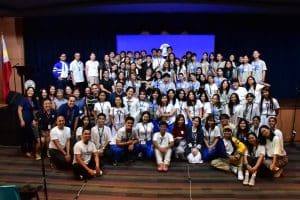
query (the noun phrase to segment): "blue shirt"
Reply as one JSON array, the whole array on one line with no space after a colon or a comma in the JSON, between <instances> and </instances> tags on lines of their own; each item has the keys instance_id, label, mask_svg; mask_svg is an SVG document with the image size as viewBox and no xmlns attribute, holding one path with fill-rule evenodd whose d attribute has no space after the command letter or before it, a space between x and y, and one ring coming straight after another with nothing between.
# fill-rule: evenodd
<instances>
[{"instance_id":1,"label":"blue shirt","mask_svg":"<svg viewBox=\"0 0 300 200\"><path fill-rule=\"evenodd\" d=\"M64 104L59 107L58 113L58 117L60 115L64 116L65 120L65 126L70 127L72 129L74 128L74 124L76 117L79 117L79 109L77 105L76 105L72 108L69 107L67 103Z\"/></svg>"}]
</instances>

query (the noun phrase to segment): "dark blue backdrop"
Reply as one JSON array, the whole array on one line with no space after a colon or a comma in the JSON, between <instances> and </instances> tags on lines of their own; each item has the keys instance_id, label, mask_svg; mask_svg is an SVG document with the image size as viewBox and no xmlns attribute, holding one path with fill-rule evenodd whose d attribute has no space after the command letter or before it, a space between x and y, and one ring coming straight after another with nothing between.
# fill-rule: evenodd
<instances>
[{"instance_id":1,"label":"dark blue backdrop","mask_svg":"<svg viewBox=\"0 0 300 200\"><path fill-rule=\"evenodd\" d=\"M115 37L118 34L138 34L144 31L148 31L152 34L158 34L162 31L167 31L171 34L179 34L183 32L187 32L191 34L213 34L216 36L215 47L216 51L222 52L226 57L233 52L237 56L246 54L250 55L254 49L258 49L262 54L262 58L266 61L268 68L267 77L267 81L272 84L273 95L279 98L295 96L296 92L295 88L300 86L299 70L300 64L299 54L300 40L299 33L296 29L296 17L290 16L252 15L234 15L226 14L220 15L198 14L155 14L135 15L131 15L108 15L86 16L82 17L76 16L24 18L25 61L27 66L33 67L35 72L27 77L36 81L40 87L45 87L53 82L51 71L53 64L57 61L58 57L61 52L66 52L70 61L74 52L77 51L81 52L83 61L87 60L90 52L93 51L102 58L104 54L111 50L116 50Z\"/></svg>"}]
</instances>

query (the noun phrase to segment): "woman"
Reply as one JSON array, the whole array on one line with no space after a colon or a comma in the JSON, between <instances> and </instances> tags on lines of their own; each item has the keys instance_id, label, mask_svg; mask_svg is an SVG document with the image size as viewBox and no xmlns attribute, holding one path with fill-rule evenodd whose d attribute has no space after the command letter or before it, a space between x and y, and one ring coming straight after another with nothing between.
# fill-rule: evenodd
<instances>
[{"instance_id":1,"label":"woman","mask_svg":"<svg viewBox=\"0 0 300 200\"><path fill-rule=\"evenodd\" d=\"M245 144L247 142L247 138L250 128L248 121L245 119L241 118L239 121L239 122L236 129L235 135L237 139L238 139Z\"/></svg>"},{"instance_id":2,"label":"woman","mask_svg":"<svg viewBox=\"0 0 300 200\"><path fill-rule=\"evenodd\" d=\"M254 102L258 104L260 102L261 98L261 90L266 86L270 87L270 85L266 83L261 84L257 83L253 76L249 76L247 79L245 86L245 87L248 92L248 93L252 93L254 96L255 100Z\"/></svg>"},{"instance_id":3,"label":"woman","mask_svg":"<svg viewBox=\"0 0 300 200\"><path fill-rule=\"evenodd\" d=\"M284 166L288 163L288 159L285 149L284 151L283 143L279 137L275 135L273 131L266 125L262 125L259 130L259 136L260 144L265 145L266 151L266 157L264 161L263 162L266 167L270 170L273 175L273 177L277 178L280 177L283 171Z\"/></svg>"},{"instance_id":4,"label":"woman","mask_svg":"<svg viewBox=\"0 0 300 200\"><path fill-rule=\"evenodd\" d=\"M182 161L186 161L184 154L186 146L186 132L185 119L183 115L181 114L180 114L176 116L174 128L172 129L172 133L174 140L174 147L175 157L180 159Z\"/></svg>"},{"instance_id":5,"label":"woman","mask_svg":"<svg viewBox=\"0 0 300 200\"><path fill-rule=\"evenodd\" d=\"M43 108L43 101L46 99L48 99L48 95L49 97L47 90L44 88L42 88L39 93L37 99L37 109L40 110Z\"/></svg>"},{"instance_id":6,"label":"woman","mask_svg":"<svg viewBox=\"0 0 300 200\"><path fill-rule=\"evenodd\" d=\"M67 103L67 101L64 97L64 91L61 89L57 89L56 96L54 99L55 107L56 110L58 110L61 105Z\"/></svg>"},{"instance_id":7,"label":"woman","mask_svg":"<svg viewBox=\"0 0 300 200\"><path fill-rule=\"evenodd\" d=\"M70 86L66 86L65 89L65 98L68 99L71 94L72 96L73 91L71 87Z\"/></svg>"},{"instance_id":8,"label":"woman","mask_svg":"<svg viewBox=\"0 0 300 200\"><path fill-rule=\"evenodd\" d=\"M219 88L221 84L222 81L226 79L228 79L224 77L223 70L222 68L218 68L217 71L217 76L214 77L214 82L217 86Z\"/></svg>"},{"instance_id":9,"label":"woman","mask_svg":"<svg viewBox=\"0 0 300 200\"><path fill-rule=\"evenodd\" d=\"M221 103L223 108L225 108L229 101L229 97L230 97L229 93L230 85L228 81L229 80L223 80L221 83L219 90L220 100Z\"/></svg>"},{"instance_id":10,"label":"woman","mask_svg":"<svg viewBox=\"0 0 300 200\"><path fill-rule=\"evenodd\" d=\"M243 184L244 185L254 186L255 184L255 179L261 165L264 159L265 155L265 146L259 144L258 139L255 133L251 132L250 132L247 137L246 146L247 148L245 152L244 158L244 162L245 174ZM251 178L250 176L251 173Z\"/></svg>"},{"instance_id":11,"label":"woman","mask_svg":"<svg viewBox=\"0 0 300 200\"><path fill-rule=\"evenodd\" d=\"M225 66L223 69L223 74L225 78L229 81L231 81L233 79L234 75L234 69L231 61L226 61Z\"/></svg>"},{"instance_id":12,"label":"woman","mask_svg":"<svg viewBox=\"0 0 300 200\"><path fill-rule=\"evenodd\" d=\"M110 111L109 117L111 125L112 125L112 141L110 142L114 142L115 145L115 138L117 133L120 128L124 126L125 122L125 119L128 115L129 114L127 108L124 106L122 97L120 96L116 96L114 100L114 107L111 108Z\"/></svg>"},{"instance_id":13,"label":"woman","mask_svg":"<svg viewBox=\"0 0 300 200\"><path fill-rule=\"evenodd\" d=\"M192 123L192 127L189 127L187 130L186 143L187 143L185 151L185 155L187 158L189 163L203 163L201 152L204 145L204 138L203 131L201 125L201 119L198 117L194 117Z\"/></svg>"},{"instance_id":14,"label":"woman","mask_svg":"<svg viewBox=\"0 0 300 200\"><path fill-rule=\"evenodd\" d=\"M34 117L34 111L36 107L36 106L34 102L34 88L32 87L28 87L25 92L25 97L23 97L20 101L18 105L18 116L20 124L21 130L21 149L24 154L28 157L32 157L32 153L33 147L34 137L32 128L32 124Z\"/></svg>"},{"instance_id":15,"label":"woman","mask_svg":"<svg viewBox=\"0 0 300 200\"><path fill-rule=\"evenodd\" d=\"M209 116L206 121L205 125L202 129L204 134L204 140L203 159L205 161L210 161L215 158L218 157L219 157L218 152L220 151L221 147L220 139L221 135L220 130L218 126L216 126L215 121L213 116Z\"/></svg>"},{"instance_id":16,"label":"woman","mask_svg":"<svg viewBox=\"0 0 300 200\"><path fill-rule=\"evenodd\" d=\"M90 129L91 129L91 126L90 121L88 116L83 116L83 117L80 121L79 127L76 130L76 141L80 141L82 138L81 139L82 133L82 131L87 128Z\"/></svg>"},{"instance_id":17,"label":"woman","mask_svg":"<svg viewBox=\"0 0 300 200\"><path fill-rule=\"evenodd\" d=\"M208 82L209 83L205 84L205 88L204 89L207 94L207 95L209 98L210 101L213 95L218 93L218 86L214 83L214 79L213 76L208 76L207 80Z\"/></svg>"},{"instance_id":18,"label":"woman","mask_svg":"<svg viewBox=\"0 0 300 200\"><path fill-rule=\"evenodd\" d=\"M129 80L127 80L125 85L124 88L127 89L129 87L133 87L135 91L139 92L139 90L141 86L141 82L137 79L137 75L135 73L131 73L130 76Z\"/></svg>"},{"instance_id":19,"label":"woman","mask_svg":"<svg viewBox=\"0 0 300 200\"><path fill-rule=\"evenodd\" d=\"M157 111L157 115L160 117L161 121L163 121L167 122L168 125L167 132L171 132L171 131L173 128L175 120L175 116L177 111L177 109L173 104L169 103L169 99L167 95L163 94L161 97L161 100L158 107Z\"/></svg>"},{"instance_id":20,"label":"woman","mask_svg":"<svg viewBox=\"0 0 300 200\"><path fill-rule=\"evenodd\" d=\"M192 123L192 119L195 117L200 117L198 118L202 119L202 111L203 105L200 100L198 100L197 101L196 96L194 91L189 91L187 95L187 114L189 122L188 121L189 127Z\"/></svg>"},{"instance_id":21,"label":"woman","mask_svg":"<svg viewBox=\"0 0 300 200\"><path fill-rule=\"evenodd\" d=\"M184 90L182 89L180 89L176 94L176 105L175 105L177 109L177 115L182 114L184 116L185 120L185 124L187 125L188 123L187 112L186 95Z\"/></svg>"},{"instance_id":22,"label":"woman","mask_svg":"<svg viewBox=\"0 0 300 200\"><path fill-rule=\"evenodd\" d=\"M153 69L151 68L147 68L145 74L145 80L142 80L141 83L141 89L146 91L148 95L149 94L151 93L151 86L153 79Z\"/></svg>"},{"instance_id":23,"label":"woman","mask_svg":"<svg viewBox=\"0 0 300 200\"><path fill-rule=\"evenodd\" d=\"M86 104L85 98L81 98L80 95L80 90L79 88L75 88L73 92L73 94L76 98L76 100L75 104L78 106L79 110L79 117L81 118L86 115L87 115L88 111L87 113L87 108L85 102Z\"/></svg>"},{"instance_id":24,"label":"woman","mask_svg":"<svg viewBox=\"0 0 300 200\"><path fill-rule=\"evenodd\" d=\"M211 105L211 113L214 118L215 118L216 124L219 124L220 122L220 117L223 112L223 108L220 101L220 97L219 94L214 94L212 98Z\"/></svg>"},{"instance_id":25,"label":"woman","mask_svg":"<svg viewBox=\"0 0 300 200\"><path fill-rule=\"evenodd\" d=\"M225 108L225 113L229 115L230 117L230 122L234 124L235 125L237 125L239 121L240 116L242 116L242 107L240 103L239 97L236 93L232 93L230 96L229 102Z\"/></svg>"},{"instance_id":26,"label":"woman","mask_svg":"<svg viewBox=\"0 0 300 200\"><path fill-rule=\"evenodd\" d=\"M202 104L203 105L202 118L201 118L203 123L205 123L206 120L209 115L211 115L212 111L211 112L211 107L208 96L206 96L208 95L204 92L200 94L200 101Z\"/></svg>"},{"instance_id":27,"label":"woman","mask_svg":"<svg viewBox=\"0 0 300 200\"><path fill-rule=\"evenodd\" d=\"M186 69L184 65L182 65L179 58L175 58L174 69L173 67L174 71L174 80L177 81L179 80L179 75L182 74L183 74L184 77L186 77Z\"/></svg>"},{"instance_id":28,"label":"woman","mask_svg":"<svg viewBox=\"0 0 300 200\"><path fill-rule=\"evenodd\" d=\"M154 132L158 132L159 130L159 122L157 114L157 110L159 102L161 98L161 94L159 89L156 88L155 90L154 88L150 97L149 108L151 118L153 121L154 128Z\"/></svg>"},{"instance_id":29,"label":"woman","mask_svg":"<svg viewBox=\"0 0 300 200\"><path fill-rule=\"evenodd\" d=\"M206 76L207 76L209 69L208 54L209 53L205 52L202 54L201 62L200 60L200 65L202 69L203 74Z\"/></svg>"},{"instance_id":30,"label":"woman","mask_svg":"<svg viewBox=\"0 0 300 200\"><path fill-rule=\"evenodd\" d=\"M185 77L183 73L179 73L178 79L176 83L176 89L177 91L182 89L183 90L186 92L189 90L189 84L185 79Z\"/></svg>"},{"instance_id":31,"label":"woman","mask_svg":"<svg viewBox=\"0 0 300 200\"><path fill-rule=\"evenodd\" d=\"M139 143L138 148L138 152L142 153L142 154L146 159L151 160L154 156L154 150L152 146L152 141L153 129L154 127L151 121L150 114L148 111L144 111L141 115L140 122L135 126L138 135Z\"/></svg>"},{"instance_id":32,"label":"woman","mask_svg":"<svg viewBox=\"0 0 300 200\"><path fill-rule=\"evenodd\" d=\"M144 111L148 111L150 106L147 100L147 95L145 90L140 90L138 97L140 98L138 98L139 100L139 106L140 110L139 112L140 114L144 112ZM140 117L139 118L140 120Z\"/></svg>"},{"instance_id":33,"label":"woman","mask_svg":"<svg viewBox=\"0 0 300 200\"><path fill-rule=\"evenodd\" d=\"M110 125L109 117L111 106L110 102L108 101L106 101L106 92L102 91L101 91L98 96L98 101L99 102L95 103L93 111L94 119L97 119L98 114L100 113L104 113L106 116L105 126L106 125ZM95 120L95 124L97 124L97 120Z\"/></svg>"},{"instance_id":34,"label":"woman","mask_svg":"<svg viewBox=\"0 0 300 200\"><path fill-rule=\"evenodd\" d=\"M156 71L158 72L155 72L155 76L152 82L151 87L154 88L159 88L162 83L162 73L160 71Z\"/></svg>"},{"instance_id":35,"label":"woman","mask_svg":"<svg viewBox=\"0 0 300 200\"><path fill-rule=\"evenodd\" d=\"M267 125L268 123L268 118L271 116L275 116L279 115L279 111L280 107L278 102L277 99L273 98L271 92L270 87L265 86L261 91L261 99L259 105L260 112L261 116L261 125Z\"/></svg>"}]
</instances>

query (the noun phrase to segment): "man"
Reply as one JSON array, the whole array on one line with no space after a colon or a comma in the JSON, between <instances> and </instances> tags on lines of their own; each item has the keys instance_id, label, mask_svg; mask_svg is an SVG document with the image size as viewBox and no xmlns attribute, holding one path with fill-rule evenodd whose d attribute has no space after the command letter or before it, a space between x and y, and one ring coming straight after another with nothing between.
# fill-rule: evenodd
<instances>
[{"instance_id":1,"label":"man","mask_svg":"<svg viewBox=\"0 0 300 200\"><path fill-rule=\"evenodd\" d=\"M76 52L74 55L74 59L70 64L70 69L73 86L78 88L81 94L83 94L84 84L84 66L81 60L80 59L80 53Z\"/></svg>"},{"instance_id":2,"label":"man","mask_svg":"<svg viewBox=\"0 0 300 200\"><path fill-rule=\"evenodd\" d=\"M69 66L67 62L66 61L66 54L64 53L62 53L59 58L60 60L56 63L55 64L52 71L54 78L57 79L56 86L57 89L62 89L64 90L67 84L70 77L69 76Z\"/></svg>"},{"instance_id":3,"label":"man","mask_svg":"<svg viewBox=\"0 0 300 200\"><path fill-rule=\"evenodd\" d=\"M235 125L229 121L230 119L229 115L227 114L221 114L220 117L220 122L221 122L218 126L220 130L221 135L223 138L223 130L225 126L231 126L229 127L233 130L235 130Z\"/></svg>"},{"instance_id":4,"label":"man","mask_svg":"<svg viewBox=\"0 0 300 200\"><path fill-rule=\"evenodd\" d=\"M153 69L152 64L152 57L151 55L147 55L144 62L142 64L142 68L139 73L142 80L145 80L146 76L146 70L149 68Z\"/></svg>"},{"instance_id":5,"label":"man","mask_svg":"<svg viewBox=\"0 0 300 200\"><path fill-rule=\"evenodd\" d=\"M91 130L91 140L95 145L98 152L98 156L100 157L102 163L104 157L108 159L112 164L112 153L110 149L110 145L112 134L111 136L111 131L110 127L106 126L105 123L106 119L106 115L104 113L100 113L97 117L97 125L94 126Z\"/></svg>"},{"instance_id":6,"label":"man","mask_svg":"<svg viewBox=\"0 0 300 200\"><path fill-rule=\"evenodd\" d=\"M56 127L52 128L50 132L49 155L50 153L51 159L52 161L55 166L61 169L67 169L71 167L71 161L70 144L71 132L70 128L65 126L65 120L64 116L60 115L58 115L56 122Z\"/></svg>"},{"instance_id":7,"label":"man","mask_svg":"<svg viewBox=\"0 0 300 200\"><path fill-rule=\"evenodd\" d=\"M106 100L108 100L111 93L115 91L114 82L109 77L109 71L105 69L104 71L103 69L103 78L104 79L100 80L100 88L102 92L103 90L106 94Z\"/></svg>"},{"instance_id":8,"label":"man","mask_svg":"<svg viewBox=\"0 0 300 200\"><path fill-rule=\"evenodd\" d=\"M277 118L273 116L271 116L270 118L269 116L268 123L269 127L271 128L275 135L279 137L282 143L282 146L284 146L283 141L284 141L282 131L276 127L277 123Z\"/></svg>"},{"instance_id":9,"label":"man","mask_svg":"<svg viewBox=\"0 0 300 200\"><path fill-rule=\"evenodd\" d=\"M72 132L75 131L78 125L79 115L79 109L77 105L75 103L76 101L76 97L72 95L71 94L68 98L68 102L65 104L61 105L59 109L58 110L58 115L62 115L66 121L65 125L70 128Z\"/></svg>"},{"instance_id":10,"label":"man","mask_svg":"<svg viewBox=\"0 0 300 200\"><path fill-rule=\"evenodd\" d=\"M190 74L189 90L192 91L196 92L197 93L199 91L200 87L200 82L196 79L196 75L193 73Z\"/></svg>"},{"instance_id":11,"label":"man","mask_svg":"<svg viewBox=\"0 0 300 200\"><path fill-rule=\"evenodd\" d=\"M246 103L242 105L242 116L239 117L247 120L250 124L252 123L252 119L254 116L258 116L260 115L259 108L258 104L254 103L254 98L255 98L254 94L250 93L249 92L246 96Z\"/></svg>"},{"instance_id":12,"label":"man","mask_svg":"<svg viewBox=\"0 0 300 200\"><path fill-rule=\"evenodd\" d=\"M167 172L170 164L172 152L172 148L174 145L174 139L172 134L165 131L167 130L168 125L166 122L162 121L159 126L160 128L160 132L156 132L153 136L153 143L155 150L155 154L157 165L157 169L159 172L163 171Z\"/></svg>"},{"instance_id":13,"label":"man","mask_svg":"<svg viewBox=\"0 0 300 200\"><path fill-rule=\"evenodd\" d=\"M162 94L167 94L168 90L172 89L175 90L176 90L175 84L172 82L171 81L171 77L169 73L165 73L162 77L163 78L163 82L159 85L159 88Z\"/></svg>"},{"instance_id":14,"label":"man","mask_svg":"<svg viewBox=\"0 0 300 200\"><path fill-rule=\"evenodd\" d=\"M259 136L259 132L260 124L261 121L260 116L254 116L252 119L252 126L251 124L250 131L248 132L252 132L255 133L257 137Z\"/></svg>"},{"instance_id":15,"label":"man","mask_svg":"<svg viewBox=\"0 0 300 200\"><path fill-rule=\"evenodd\" d=\"M244 86L246 82L248 77L252 75L253 66L250 64L249 63L249 59L247 55L246 54L243 58L243 62L238 68L238 77L240 85Z\"/></svg>"},{"instance_id":16,"label":"man","mask_svg":"<svg viewBox=\"0 0 300 200\"><path fill-rule=\"evenodd\" d=\"M96 54L92 52L90 55L90 60L87 61L85 65L85 71L87 79L88 84L90 87L94 84L98 84L99 82L99 63L96 59Z\"/></svg>"},{"instance_id":17,"label":"man","mask_svg":"<svg viewBox=\"0 0 300 200\"><path fill-rule=\"evenodd\" d=\"M251 64L252 64L253 68L253 76L255 79L257 83L261 83L265 82L267 68L266 63L262 60L260 58L260 53L256 50L254 51L253 52L253 57L254 59Z\"/></svg>"},{"instance_id":18,"label":"man","mask_svg":"<svg viewBox=\"0 0 300 200\"><path fill-rule=\"evenodd\" d=\"M83 179L88 179L94 177L98 175L102 175L102 170L100 170L100 167L99 158L97 154L97 150L95 144L90 141L91 137L91 133L89 129L85 128L84 128L82 132L82 136L80 141L77 142L74 146L73 172L76 178Z\"/></svg>"},{"instance_id":19,"label":"man","mask_svg":"<svg viewBox=\"0 0 300 200\"><path fill-rule=\"evenodd\" d=\"M138 148L138 140L136 131L133 128L134 122L134 118L130 116L125 118L125 125L118 130L116 137L116 145L112 145L112 149L114 156L115 161L114 165L118 164L116 163L118 162L122 160L122 159L126 161L126 163L134 161L135 158L137 154Z\"/></svg>"},{"instance_id":20,"label":"man","mask_svg":"<svg viewBox=\"0 0 300 200\"><path fill-rule=\"evenodd\" d=\"M197 54L193 53L191 56L191 61L188 65L187 67L188 77L190 77L190 74L193 74L191 73L195 74L198 67L201 67L200 62L197 61Z\"/></svg>"},{"instance_id":21,"label":"man","mask_svg":"<svg viewBox=\"0 0 300 200\"><path fill-rule=\"evenodd\" d=\"M156 52L156 57L153 56L153 60L152 64L154 72L155 71L161 71L163 67L163 65L165 61L165 60L162 56L162 51L161 49L157 49Z\"/></svg>"},{"instance_id":22,"label":"man","mask_svg":"<svg viewBox=\"0 0 300 200\"><path fill-rule=\"evenodd\" d=\"M219 152L219 158L215 159L211 161L211 166L221 170L228 171L228 173L231 169L234 173L237 171L238 175L238 180L242 180L244 179L242 166L243 168L243 156L246 150L246 146L236 138L231 135L233 131L230 126L225 126L223 130L223 134L224 136L222 140L223 150L224 148L225 152ZM226 155L222 154L226 153Z\"/></svg>"},{"instance_id":23,"label":"man","mask_svg":"<svg viewBox=\"0 0 300 200\"><path fill-rule=\"evenodd\" d=\"M110 102L113 107L115 104L115 98L116 96L120 96L122 98L126 96L126 94L123 90L123 84L121 82L117 82L115 88L115 92L111 93L110 98Z\"/></svg>"},{"instance_id":24,"label":"man","mask_svg":"<svg viewBox=\"0 0 300 200\"><path fill-rule=\"evenodd\" d=\"M232 82L232 88L230 88L229 92L229 96L233 93L234 93L238 94L239 98L241 104L243 104L247 101L245 101L245 97L248 92L247 92L246 88L242 87L240 87L239 80L237 79L233 79Z\"/></svg>"}]
</instances>

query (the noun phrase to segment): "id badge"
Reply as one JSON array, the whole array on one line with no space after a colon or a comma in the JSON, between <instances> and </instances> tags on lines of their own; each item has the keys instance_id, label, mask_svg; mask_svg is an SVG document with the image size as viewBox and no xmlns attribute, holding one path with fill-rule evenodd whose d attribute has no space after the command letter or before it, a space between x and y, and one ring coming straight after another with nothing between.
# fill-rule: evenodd
<instances>
[{"instance_id":1,"label":"id badge","mask_svg":"<svg viewBox=\"0 0 300 200\"><path fill-rule=\"evenodd\" d=\"M146 142L145 140L141 140L140 142L143 146L144 144L145 146Z\"/></svg>"}]
</instances>

